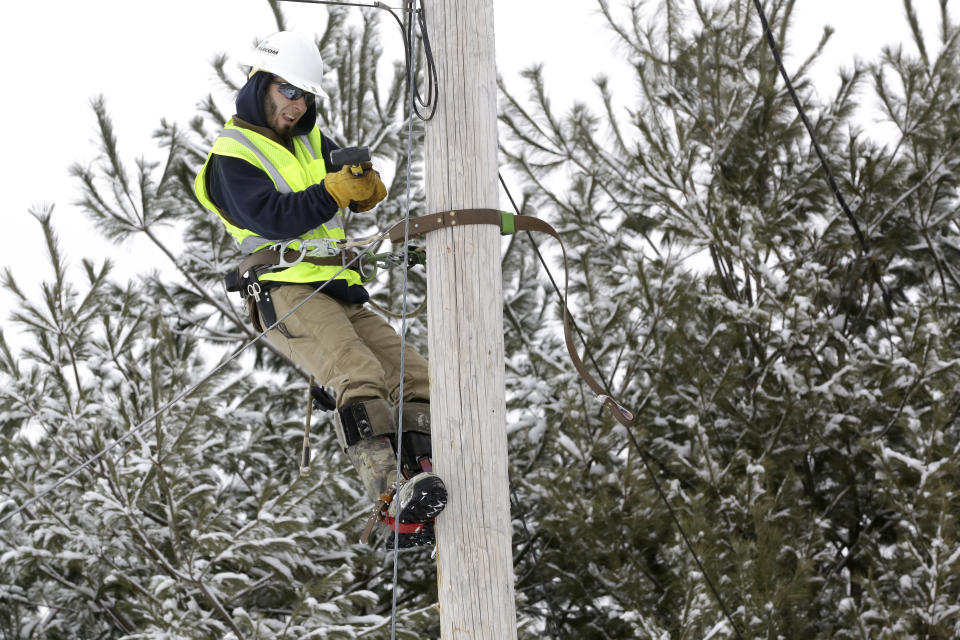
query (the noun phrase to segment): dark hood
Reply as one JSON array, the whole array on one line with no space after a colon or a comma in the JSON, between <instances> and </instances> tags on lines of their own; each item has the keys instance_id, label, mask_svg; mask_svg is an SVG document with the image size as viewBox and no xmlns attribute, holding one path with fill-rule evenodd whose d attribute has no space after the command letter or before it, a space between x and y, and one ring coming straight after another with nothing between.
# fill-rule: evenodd
<instances>
[{"instance_id":1,"label":"dark hood","mask_svg":"<svg viewBox=\"0 0 960 640\"><path fill-rule=\"evenodd\" d=\"M267 127L263 98L268 87L274 76L270 72L259 71L252 75L238 93L236 101L236 115L245 122L260 127ZM297 123L292 132L294 136L303 135L309 133L315 125L317 120L316 101L314 101Z\"/></svg>"}]
</instances>

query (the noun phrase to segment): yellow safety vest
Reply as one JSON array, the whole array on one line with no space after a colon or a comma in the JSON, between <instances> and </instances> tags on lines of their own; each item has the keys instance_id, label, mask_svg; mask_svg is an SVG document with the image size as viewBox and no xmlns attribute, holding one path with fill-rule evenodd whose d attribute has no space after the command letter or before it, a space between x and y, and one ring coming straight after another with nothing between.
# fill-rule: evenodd
<instances>
[{"instance_id":1,"label":"yellow safety vest","mask_svg":"<svg viewBox=\"0 0 960 640\"><path fill-rule=\"evenodd\" d=\"M263 170L271 178L280 194L301 191L322 181L327 173L321 150L321 135L316 125L310 133L293 139L294 154L285 147L254 131L236 126L231 118L215 142L195 180L195 193L201 204L217 216L237 242L245 255L276 244L276 240L268 240L249 230L234 225L225 214L208 196L206 184L206 173L211 157L217 155L240 158ZM334 277L345 280L350 285L362 285L360 275L352 269L341 270L339 266L317 265L301 261L292 267L260 275L259 280L299 283L324 282ZM341 222L342 212L338 212L333 218L320 226L300 235L298 239L317 239L322 238L345 239L345 234ZM299 243L294 241L288 248L299 249Z\"/></svg>"}]
</instances>

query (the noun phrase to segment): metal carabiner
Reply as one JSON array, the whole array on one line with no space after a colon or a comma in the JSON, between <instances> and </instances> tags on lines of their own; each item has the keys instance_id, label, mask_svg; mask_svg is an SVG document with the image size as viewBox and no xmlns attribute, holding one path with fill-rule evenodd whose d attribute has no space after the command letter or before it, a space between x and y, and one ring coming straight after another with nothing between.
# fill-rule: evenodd
<instances>
[{"instance_id":1,"label":"metal carabiner","mask_svg":"<svg viewBox=\"0 0 960 640\"><path fill-rule=\"evenodd\" d=\"M378 270L378 261L376 260L377 256L368 252L363 252L358 258L355 269L361 275L361 282L366 283L371 281L376 277ZM368 263L369 258L373 258L372 265L372 271L367 276L370 265Z\"/></svg>"},{"instance_id":2,"label":"metal carabiner","mask_svg":"<svg viewBox=\"0 0 960 640\"><path fill-rule=\"evenodd\" d=\"M335 240L331 238L315 238L303 240L301 245L306 251L305 256L321 258L326 257L332 257L337 255L341 252Z\"/></svg>"},{"instance_id":3,"label":"metal carabiner","mask_svg":"<svg viewBox=\"0 0 960 640\"><path fill-rule=\"evenodd\" d=\"M293 239L275 243L271 248L278 251L279 256L277 266L280 268L288 268L300 263L306 255L306 250L303 243L300 239ZM298 255L293 261L287 260L285 255L288 251L297 251ZM300 242L299 246L295 249L290 249L290 245L295 242Z\"/></svg>"},{"instance_id":4,"label":"metal carabiner","mask_svg":"<svg viewBox=\"0 0 960 640\"><path fill-rule=\"evenodd\" d=\"M277 250L279 254L277 268L287 268L297 265L306 257L313 257L320 258L337 256L340 252L334 239L326 238L304 239L297 238L276 243L270 248ZM292 260L288 260L285 255L288 251L297 251L298 255ZM298 243L297 249L289 246L294 243Z\"/></svg>"},{"instance_id":5,"label":"metal carabiner","mask_svg":"<svg viewBox=\"0 0 960 640\"><path fill-rule=\"evenodd\" d=\"M387 253L375 254L376 263L380 268L391 269L401 265L403 263L403 259L398 252L391 252Z\"/></svg>"}]
</instances>

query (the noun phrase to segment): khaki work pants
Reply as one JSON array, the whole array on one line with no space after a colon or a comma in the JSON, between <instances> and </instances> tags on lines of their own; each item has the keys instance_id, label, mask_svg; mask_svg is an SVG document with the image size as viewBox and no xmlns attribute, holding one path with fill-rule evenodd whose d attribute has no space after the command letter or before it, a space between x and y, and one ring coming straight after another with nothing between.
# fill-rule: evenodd
<instances>
[{"instance_id":1,"label":"khaki work pants","mask_svg":"<svg viewBox=\"0 0 960 640\"><path fill-rule=\"evenodd\" d=\"M284 336L277 328L269 332L266 337L282 353L313 375L318 384L335 389L338 408L363 398L381 398L396 405L400 395L401 337L382 317L361 304L347 304L319 292L282 322L292 337ZM428 362L407 342L405 350L403 392L405 401L429 401ZM277 318L281 318L314 291L312 286L291 284L272 288L271 293Z\"/></svg>"}]
</instances>

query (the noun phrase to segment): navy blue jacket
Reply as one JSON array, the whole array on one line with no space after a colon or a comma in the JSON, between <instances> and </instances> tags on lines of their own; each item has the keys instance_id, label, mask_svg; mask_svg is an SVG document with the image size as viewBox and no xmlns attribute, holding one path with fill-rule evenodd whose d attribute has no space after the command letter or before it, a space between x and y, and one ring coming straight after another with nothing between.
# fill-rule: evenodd
<instances>
[{"instance_id":1,"label":"navy blue jacket","mask_svg":"<svg viewBox=\"0 0 960 640\"><path fill-rule=\"evenodd\" d=\"M296 237L330 220L338 211L337 203L321 183L298 192L281 194L264 171L244 160L238 158L213 155L210 160L206 173L208 195L217 206L225 211L238 226L248 229L267 239L282 240ZM237 96L235 121L239 119L248 124L263 128L267 127L263 97L273 77L271 73L258 72L242 87ZM360 285L348 286L344 280L335 279L324 287L323 292L346 302L361 303L369 299L367 291ZM315 103L304 113L292 132L294 136L306 134L315 127L317 116ZM323 157L328 174L338 171L343 167L330 163L330 152L340 147L321 133Z\"/></svg>"}]
</instances>

